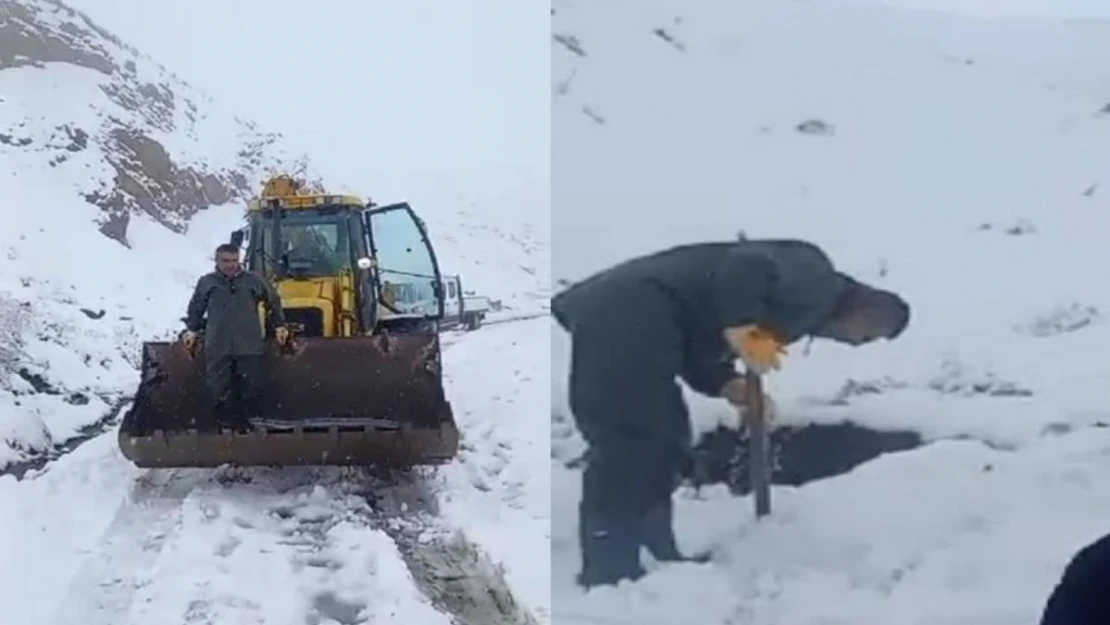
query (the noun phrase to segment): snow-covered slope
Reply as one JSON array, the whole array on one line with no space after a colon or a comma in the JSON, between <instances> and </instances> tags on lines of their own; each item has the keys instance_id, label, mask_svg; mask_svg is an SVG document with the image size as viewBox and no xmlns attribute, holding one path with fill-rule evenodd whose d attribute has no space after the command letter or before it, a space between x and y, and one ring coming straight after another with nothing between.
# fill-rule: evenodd
<instances>
[{"instance_id":1,"label":"snow-covered slope","mask_svg":"<svg viewBox=\"0 0 1110 625\"><path fill-rule=\"evenodd\" d=\"M680 493L679 524L687 548L715 545L721 555L712 566L673 566L630 587L582 595L573 588L578 474L561 462L576 456L582 443L561 424L554 431L554 603L559 623L688 623L695 605L698 623L1033 623L1054 579L1073 550L1102 532L1109 502L1096 491L1110 436L1095 424L1110 420L1105 390L1110 376L1101 356L1110 346L1110 292L1102 275L1110 257L1110 24L1091 19L970 17L846 2L651 3L559 1L554 6L553 236L577 252L555 255L554 278L573 280L629 256L685 242L748 237L806 237L825 247L844 270L905 295L914 307L911 328L899 341L855 350L826 343L793 346L783 371L768 380L786 423L850 419L880 429L916 429L930 438L970 437L881 458L849 474L797 488L775 488L776 513L768 522L754 523L750 501L703 489L704 502ZM720 402L690 396L699 430L736 422L736 414ZM565 415L566 336L554 331L553 411Z\"/></svg>"},{"instance_id":2,"label":"snow-covered slope","mask_svg":"<svg viewBox=\"0 0 1110 625\"><path fill-rule=\"evenodd\" d=\"M550 141L550 92L549 9L543 5L506 0L412 0L397 4L330 2L315 9L291 0L243 0L232 7L218 0L198 0L188 3L152 3L145 0L72 0L75 5L131 43L166 63L180 75L268 128L279 129L296 147L309 153L328 182L384 203L407 199L427 222L442 262L471 288L516 308L542 309L549 289ZM328 33L322 46L319 33Z\"/></svg>"},{"instance_id":3,"label":"snow-covered slope","mask_svg":"<svg viewBox=\"0 0 1110 625\"><path fill-rule=\"evenodd\" d=\"M301 162L281 151L279 135L264 133L197 92L75 11L50 0L30 0L0 4L0 194L4 199L0 237L5 269L0 274L0 410L0 466L72 436L78 428L104 417L134 380L139 341L160 335L177 323L190 285L207 266L212 247L222 242L242 211L235 203L247 195L266 172L278 167L297 168ZM196 216L203 208L225 206Z\"/></svg>"}]
</instances>

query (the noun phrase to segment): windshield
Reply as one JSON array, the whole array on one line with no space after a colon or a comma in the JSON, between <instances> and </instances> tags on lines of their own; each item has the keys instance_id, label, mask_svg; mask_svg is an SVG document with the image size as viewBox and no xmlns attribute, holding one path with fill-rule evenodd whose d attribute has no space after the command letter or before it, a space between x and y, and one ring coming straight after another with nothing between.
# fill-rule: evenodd
<instances>
[{"instance_id":1,"label":"windshield","mask_svg":"<svg viewBox=\"0 0 1110 625\"><path fill-rule=\"evenodd\" d=\"M306 277L334 275L343 269L353 269L345 214L341 213L327 215L311 212L290 212L281 218L281 250L274 250L272 222L267 219L258 232L261 245L268 255L279 263L282 273L294 276ZM266 263L266 273L271 272L270 263Z\"/></svg>"}]
</instances>

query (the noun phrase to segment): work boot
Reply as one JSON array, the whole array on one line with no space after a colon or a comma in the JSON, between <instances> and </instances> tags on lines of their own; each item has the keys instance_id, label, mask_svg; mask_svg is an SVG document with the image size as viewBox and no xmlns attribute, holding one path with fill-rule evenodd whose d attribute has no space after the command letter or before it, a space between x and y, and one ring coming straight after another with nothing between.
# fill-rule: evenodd
<instances>
[{"instance_id":1,"label":"work boot","mask_svg":"<svg viewBox=\"0 0 1110 625\"><path fill-rule=\"evenodd\" d=\"M229 410L227 403L223 401L217 401L212 405L209 413L206 418L197 418L197 425L198 429L205 432L219 432L228 419L227 415Z\"/></svg>"},{"instance_id":2,"label":"work boot","mask_svg":"<svg viewBox=\"0 0 1110 625\"><path fill-rule=\"evenodd\" d=\"M606 522L593 519L580 511L579 520L579 536L582 561L582 570L576 577L576 583L587 589L600 585L615 585L624 580L635 581L644 576L646 571L639 562L639 545L632 527L627 524Z\"/></svg>"},{"instance_id":3,"label":"work boot","mask_svg":"<svg viewBox=\"0 0 1110 625\"><path fill-rule=\"evenodd\" d=\"M218 431L224 429L230 429L239 432L251 429L250 423L245 419L241 410L236 402L225 401L218 403L215 412L215 429Z\"/></svg>"},{"instance_id":4,"label":"work boot","mask_svg":"<svg viewBox=\"0 0 1110 625\"><path fill-rule=\"evenodd\" d=\"M710 561L710 554L706 552L685 556L678 549L673 527L673 501L669 497L664 503L649 511L642 523L641 527L640 542L658 562L691 562L704 563Z\"/></svg>"}]
</instances>

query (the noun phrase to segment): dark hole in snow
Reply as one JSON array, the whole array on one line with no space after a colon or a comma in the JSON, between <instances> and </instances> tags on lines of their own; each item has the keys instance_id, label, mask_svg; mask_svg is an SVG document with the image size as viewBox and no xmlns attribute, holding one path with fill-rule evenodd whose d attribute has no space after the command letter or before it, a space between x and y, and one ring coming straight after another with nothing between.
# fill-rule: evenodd
<instances>
[{"instance_id":1,"label":"dark hole in snow","mask_svg":"<svg viewBox=\"0 0 1110 625\"><path fill-rule=\"evenodd\" d=\"M908 431L879 431L848 423L834 424L813 424L801 427L778 426L770 433L770 443L773 484L798 486L816 480L846 473L858 466L885 453L914 449L925 444L920 434ZM742 495L751 491L748 478L747 439L745 433L722 427L701 436L695 448L694 469L690 482L695 486L725 483L734 494Z\"/></svg>"},{"instance_id":2,"label":"dark hole in snow","mask_svg":"<svg viewBox=\"0 0 1110 625\"><path fill-rule=\"evenodd\" d=\"M1100 110L1101 113L1106 114L1110 114L1110 103L1105 104Z\"/></svg>"},{"instance_id":3,"label":"dark hole in snow","mask_svg":"<svg viewBox=\"0 0 1110 625\"><path fill-rule=\"evenodd\" d=\"M95 320L101 319L106 313L105 309L100 309L96 311L90 309L84 308L78 308L83 313L89 318Z\"/></svg>"}]
</instances>

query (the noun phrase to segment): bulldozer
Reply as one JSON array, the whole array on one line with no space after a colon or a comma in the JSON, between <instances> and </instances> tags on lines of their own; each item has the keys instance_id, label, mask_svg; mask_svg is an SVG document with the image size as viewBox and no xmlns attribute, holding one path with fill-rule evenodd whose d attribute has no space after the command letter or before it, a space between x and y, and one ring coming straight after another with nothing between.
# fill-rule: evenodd
<instances>
[{"instance_id":1,"label":"bulldozer","mask_svg":"<svg viewBox=\"0 0 1110 625\"><path fill-rule=\"evenodd\" d=\"M380 206L355 196L320 193L288 175L267 179L259 196L248 202L246 225L230 234L229 241L242 249L243 266L270 281L281 299L292 340L280 347L273 338L275 332L262 305L258 309L268 339L260 388L260 415L244 430L202 427L212 412L213 401L206 385L203 347L191 354L178 342L147 342L142 345L140 381L132 405L121 420L118 442L123 455L140 468L244 466L434 465L450 461L458 451L459 433L443 388L439 326L444 304L438 263L424 224L407 202Z\"/></svg>"}]
</instances>

